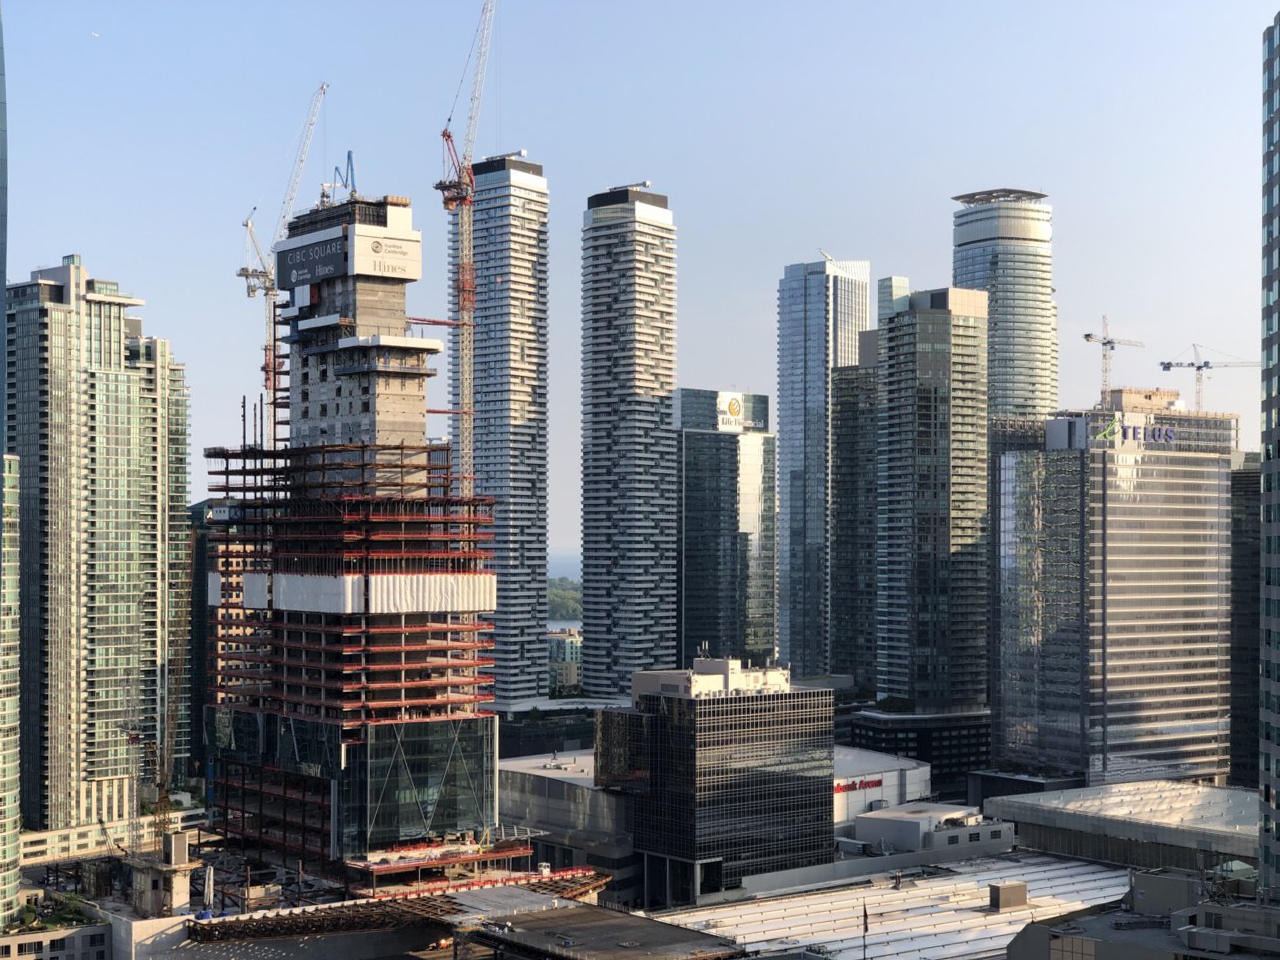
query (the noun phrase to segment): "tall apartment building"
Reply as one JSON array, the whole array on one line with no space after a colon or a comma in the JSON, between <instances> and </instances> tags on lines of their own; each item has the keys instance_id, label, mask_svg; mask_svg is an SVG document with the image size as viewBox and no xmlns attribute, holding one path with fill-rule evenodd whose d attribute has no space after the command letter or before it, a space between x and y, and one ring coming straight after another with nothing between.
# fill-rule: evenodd
<instances>
[{"instance_id":1,"label":"tall apartment building","mask_svg":"<svg viewBox=\"0 0 1280 960\"><path fill-rule=\"evenodd\" d=\"M1231 627L1230 785L1253 789L1259 786L1258 742L1261 645L1259 631L1261 587L1261 496L1260 455L1256 452L1235 451L1232 455L1231 488Z\"/></svg>"},{"instance_id":2,"label":"tall apartment building","mask_svg":"<svg viewBox=\"0 0 1280 960\"><path fill-rule=\"evenodd\" d=\"M634 187L620 187L589 197L583 228L582 305L582 534L583 592L583 687L587 694L600 697L627 693L634 671L674 667L677 655L676 590L676 440L673 422L676 350L676 227L665 196Z\"/></svg>"},{"instance_id":3,"label":"tall apartment building","mask_svg":"<svg viewBox=\"0 0 1280 960\"><path fill-rule=\"evenodd\" d=\"M0 924L7 925L19 909L19 834L22 824L20 809L20 751L19 728L20 654L19 605L20 601L18 460L6 455L3 467L3 522L0 526ZM0 24L0 276L4 276L7 266L7 111L2 24Z\"/></svg>"},{"instance_id":4,"label":"tall apartment building","mask_svg":"<svg viewBox=\"0 0 1280 960\"><path fill-rule=\"evenodd\" d=\"M988 405L990 418L1044 420L1058 408L1058 353L1057 316L1052 275L1052 209L1042 193L1004 188L959 195L952 198L963 205L954 215L953 286L988 292Z\"/></svg>"},{"instance_id":5,"label":"tall apartment building","mask_svg":"<svg viewBox=\"0 0 1280 960\"><path fill-rule=\"evenodd\" d=\"M1280 863L1280 545L1280 462L1275 459L1280 443L1280 13L1263 34L1263 89L1262 302L1262 382L1263 390L1261 430L1262 528L1262 670L1259 749L1261 773L1262 821L1260 841L1260 886L1274 894Z\"/></svg>"},{"instance_id":6,"label":"tall apartment building","mask_svg":"<svg viewBox=\"0 0 1280 960\"><path fill-rule=\"evenodd\" d=\"M494 693L499 704L548 694L547 613L547 425L548 187L541 166L514 155L475 162L474 238L475 296L473 419L477 494L495 498L491 566L497 577L497 606L493 614ZM451 406L459 407L456 328L450 338ZM457 272L457 213L451 220L451 266Z\"/></svg>"},{"instance_id":7,"label":"tall apartment building","mask_svg":"<svg viewBox=\"0 0 1280 960\"><path fill-rule=\"evenodd\" d=\"M127 818L136 810L136 765L155 771L151 752L181 775L188 743L184 661L189 631L190 577L188 531L188 401L184 369L171 355L167 341L144 336L134 310L144 302L122 293L115 282L90 277L76 254L57 267L34 271L29 281L9 286L6 317L5 450L21 458L22 566L22 797L24 825L42 830Z\"/></svg>"},{"instance_id":8,"label":"tall apartment building","mask_svg":"<svg viewBox=\"0 0 1280 960\"><path fill-rule=\"evenodd\" d=\"M876 689L876 518L878 497L877 448L879 393L876 329L859 334L859 364L834 368L832 379L830 553L827 608L829 612L830 673L853 678L855 695L861 699L874 698Z\"/></svg>"},{"instance_id":9,"label":"tall apartment building","mask_svg":"<svg viewBox=\"0 0 1280 960\"><path fill-rule=\"evenodd\" d=\"M2 516L0 520L0 922L8 924L20 908L20 834L23 822L20 806L20 512L19 463L16 457L6 455L3 459Z\"/></svg>"},{"instance_id":10,"label":"tall apartment building","mask_svg":"<svg viewBox=\"0 0 1280 960\"><path fill-rule=\"evenodd\" d=\"M996 763L1084 775L1089 784L1152 779L1186 779L1225 783L1229 757L1232 526L1231 465L1237 425L1235 415L1179 411L1176 391L1112 390L1110 409L1074 412L1049 420L1045 451L1006 453L1000 506L1005 518L999 552L1003 677L993 692L993 758Z\"/></svg>"},{"instance_id":11,"label":"tall apartment building","mask_svg":"<svg viewBox=\"0 0 1280 960\"><path fill-rule=\"evenodd\" d=\"M697 659L690 670L637 672L632 685L632 707L599 712L596 735L596 784L627 796L627 826L645 863L645 908L661 908L693 903L698 896L740 888L745 876L830 863L834 857L831 814L834 766L832 690L793 686L786 668L743 668L737 661Z\"/></svg>"},{"instance_id":12,"label":"tall apartment building","mask_svg":"<svg viewBox=\"0 0 1280 960\"><path fill-rule=\"evenodd\" d=\"M679 471L678 606L680 665L688 667L698 657L742 660L753 666L764 666L776 657L775 636L776 490L776 439L769 431L768 398L761 395L681 388L676 402Z\"/></svg>"},{"instance_id":13,"label":"tall apartment building","mask_svg":"<svg viewBox=\"0 0 1280 960\"><path fill-rule=\"evenodd\" d=\"M859 363L857 334L870 328L871 315L870 262L826 259L819 262L787 265L778 288L778 573L778 626L780 657L798 679L822 675L830 671L828 621L830 470L832 370Z\"/></svg>"},{"instance_id":14,"label":"tall apartment building","mask_svg":"<svg viewBox=\"0 0 1280 960\"><path fill-rule=\"evenodd\" d=\"M882 311L877 339L880 388L877 532L877 694L893 700L901 712L865 711L854 718L854 745L879 750L896 738L900 753L930 762L936 789L946 797L964 794L966 771L985 764L988 757L989 718L986 669L987 617L987 325L985 292L947 288L893 297L896 312ZM891 278L888 286L906 288L904 278Z\"/></svg>"},{"instance_id":15,"label":"tall apartment building","mask_svg":"<svg viewBox=\"0 0 1280 960\"><path fill-rule=\"evenodd\" d=\"M250 634L219 636L208 726L213 731L213 826L250 847L272 847L308 869L342 868L365 891L388 877L411 883L487 855L479 846L496 822L496 722L487 709L487 612L496 604L496 579L485 567L485 529L491 520L491 499L454 497L449 446L425 440L426 384L442 342L412 335L405 311L405 288L421 275L421 241L405 197L353 198L296 216L276 249L277 279L290 301L279 312L287 365L290 446L209 449L211 488L232 500L225 521L245 548L226 557L228 577L210 578L210 601L220 622L248 624Z\"/></svg>"}]
</instances>

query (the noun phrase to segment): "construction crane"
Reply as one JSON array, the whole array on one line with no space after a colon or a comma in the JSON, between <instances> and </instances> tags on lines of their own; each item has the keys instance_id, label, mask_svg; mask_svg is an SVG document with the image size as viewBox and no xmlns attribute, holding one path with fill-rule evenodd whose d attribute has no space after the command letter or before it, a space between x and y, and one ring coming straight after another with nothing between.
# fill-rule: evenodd
<instances>
[{"instance_id":1,"label":"construction crane","mask_svg":"<svg viewBox=\"0 0 1280 960\"><path fill-rule=\"evenodd\" d=\"M251 298L262 292L265 302L265 326L263 374L265 395L272 411L266 427L268 445L276 445L277 396L280 376L280 360L277 352L276 323L277 293L274 260L262 249L252 223L256 207L243 222L246 233L247 264L236 272L246 281L247 295ZM327 90L327 83L322 83L314 93L281 209L269 246L274 247L284 236L306 162L322 102Z\"/></svg>"},{"instance_id":2,"label":"construction crane","mask_svg":"<svg viewBox=\"0 0 1280 960\"><path fill-rule=\"evenodd\" d=\"M474 492L474 373L475 274L473 230L473 207L475 184L472 160L481 102L496 0L484 0L483 6L471 53L475 58L475 68L466 129L460 151L451 131L452 108L441 135L445 154L445 175L434 187L441 191L446 211L456 212L458 227L458 247L455 283L458 386L457 408L458 424L458 465L461 497L471 497Z\"/></svg>"},{"instance_id":3,"label":"construction crane","mask_svg":"<svg viewBox=\"0 0 1280 960\"><path fill-rule=\"evenodd\" d=\"M1082 336L1086 342L1096 343L1102 347L1101 377L1102 401L1104 409L1110 409L1111 403L1111 355L1116 346L1145 347L1144 343L1140 341L1116 338L1110 337L1107 317L1103 315L1102 320L1102 334L1087 333Z\"/></svg>"},{"instance_id":4,"label":"construction crane","mask_svg":"<svg viewBox=\"0 0 1280 960\"><path fill-rule=\"evenodd\" d=\"M1193 343L1189 349L1193 352L1194 361L1175 360L1159 362L1161 369L1168 372L1176 368L1194 369L1195 373L1195 410L1199 412L1203 411L1203 385L1204 371L1221 368L1260 368L1260 362L1236 359L1227 361L1213 361L1202 356L1201 349L1211 349L1200 344ZM1179 357L1187 352L1185 349Z\"/></svg>"}]
</instances>

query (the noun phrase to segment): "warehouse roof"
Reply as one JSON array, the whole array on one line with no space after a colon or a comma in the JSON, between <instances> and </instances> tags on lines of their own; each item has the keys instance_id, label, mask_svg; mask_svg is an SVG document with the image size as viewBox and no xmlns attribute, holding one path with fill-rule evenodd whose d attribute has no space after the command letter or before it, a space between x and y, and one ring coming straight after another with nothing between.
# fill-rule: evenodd
<instances>
[{"instance_id":1,"label":"warehouse roof","mask_svg":"<svg viewBox=\"0 0 1280 960\"><path fill-rule=\"evenodd\" d=\"M903 880L899 889L889 877L881 876L869 885L826 888L810 893L665 913L661 919L729 938L751 951L798 951L818 946L833 960L859 960L863 955L863 923L866 916L865 957L910 960L958 960L1002 955L1008 943L1028 922L1048 920L1074 911L1119 900L1129 890L1128 871L1077 861L1027 854L954 863L938 875ZM989 884L1019 880L1028 884L1028 905L995 912L989 908Z\"/></svg>"}]
</instances>

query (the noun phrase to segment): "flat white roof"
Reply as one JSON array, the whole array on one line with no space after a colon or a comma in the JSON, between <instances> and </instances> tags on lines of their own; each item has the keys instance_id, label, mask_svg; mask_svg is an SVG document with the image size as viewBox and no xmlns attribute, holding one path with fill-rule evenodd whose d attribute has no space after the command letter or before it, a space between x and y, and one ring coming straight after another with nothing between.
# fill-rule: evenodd
<instances>
[{"instance_id":1,"label":"flat white roof","mask_svg":"<svg viewBox=\"0 0 1280 960\"><path fill-rule=\"evenodd\" d=\"M859 819L866 818L885 820L894 820L915 821L932 818L943 820L954 818L964 818L982 815L979 808L960 805L924 802L910 802L905 804L867 812L859 815Z\"/></svg>"},{"instance_id":2,"label":"flat white roof","mask_svg":"<svg viewBox=\"0 0 1280 960\"><path fill-rule=\"evenodd\" d=\"M1088 820L1133 824L1146 824L1233 836L1244 834L1256 840L1259 824L1259 809L1256 790L1215 787L1175 781L1142 781L993 798L984 805L988 813L997 813L1005 819L1045 825L1067 826L1072 817L1082 824Z\"/></svg>"},{"instance_id":3,"label":"flat white roof","mask_svg":"<svg viewBox=\"0 0 1280 960\"><path fill-rule=\"evenodd\" d=\"M582 786L593 787L595 770L594 752L591 748L573 751L561 751L557 753L515 758L508 758L499 760L499 770L538 775Z\"/></svg>"},{"instance_id":4,"label":"flat white roof","mask_svg":"<svg viewBox=\"0 0 1280 960\"><path fill-rule=\"evenodd\" d=\"M524 757L500 759L499 770L534 774L584 786L594 786L595 765L593 748ZM857 748L838 746L834 748L834 779L839 780L894 771L919 769L929 765L919 761Z\"/></svg>"},{"instance_id":5,"label":"flat white roof","mask_svg":"<svg viewBox=\"0 0 1280 960\"><path fill-rule=\"evenodd\" d=\"M863 955L863 917L865 908L869 930L865 938L865 957L910 960L958 960L1002 956L1010 940L1032 920L1042 921L1074 911L1119 900L1129 889L1128 871L1083 862L1027 854L949 864L944 875L904 880L896 891L888 874L875 877L871 885L828 888L812 893L734 903L661 914L661 920L735 940L750 951L795 951L820 945L835 960L859 960ZM995 913L989 909L989 884L1019 880L1028 884L1028 906Z\"/></svg>"},{"instance_id":6,"label":"flat white roof","mask_svg":"<svg viewBox=\"0 0 1280 960\"><path fill-rule=\"evenodd\" d=\"M896 770L916 770L929 768L929 763L909 758L896 756L859 748L837 745L834 750L835 779L844 779L871 773L881 773Z\"/></svg>"}]
</instances>

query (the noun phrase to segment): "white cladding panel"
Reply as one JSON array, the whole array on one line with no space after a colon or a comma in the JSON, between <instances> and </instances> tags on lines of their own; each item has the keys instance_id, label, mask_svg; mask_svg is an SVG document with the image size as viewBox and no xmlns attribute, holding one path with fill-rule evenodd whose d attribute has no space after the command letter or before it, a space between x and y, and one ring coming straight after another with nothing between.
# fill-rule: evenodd
<instances>
[{"instance_id":1,"label":"white cladding panel","mask_svg":"<svg viewBox=\"0 0 1280 960\"><path fill-rule=\"evenodd\" d=\"M369 596L370 613L409 613L422 611L441 612L473 612L490 611L496 608L496 576L491 573L472 574L376 575L370 577Z\"/></svg>"},{"instance_id":2,"label":"white cladding panel","mask_svg":"<svg viewBox=\"0 0 1280 960\"><path fill-rule=\"evenodd\" d=\"M275 574L273 586L273 605L275 609L336 614L362 612L364 605L364 588L363 577L359 575L337 576L321 576L290 574Z\"/></svg>"},{"instance_id":3,"label":"white cladding panel","mask_svg":"<svg viewBox=\"0 0 1280 960\"><path fill-rule=\"evenodd\" d=\"M479 612L493 610L496 605L496 575L489 573L475 574L440 574L376 575L368 577L367 613L388 613L441 612ZM275 574L272 582L273 608L283 610L337 614L366 612L366 585L364 576L352 575L338 577L290 574ZM245 606L252 608L265 608L267 600L267 575L249 573L244 576Z\"/></svg>"},{"instance_id":4,"label":"white cladding panel","mask_svg":"<svg viewBox=\"0 0 1280 960\"><path fill-rule=\"evenodd\" d=\"M931 791L930 767L926 765L908 769L897 768L880 773L867 773L854 777L836 778L833 785L834 823L846 823L873 809L895 806L927 797Z\"/></svg>"},{"instance_id":5,"label":"white cladding panel","mask_svg":"<svg viewBox=\"0 0 1280 960\"><path fill-rule=\"evenodd\" d=\"M222 601L221 582L221 575L217 572L207 572L207 605L212 606L216 606L220 605Z\"/></svg>"},{"instance_id":6,"label":"white cladding panel","mask_svg":"<svg viewBox=\"0 0 1280 960\"><path fill-rule=\"evenodd\" d=\"M243 573L242 596L243 606L248 609L267 609L269 575L262 573L247 573Z\"/></svg>"}]
</instances>

